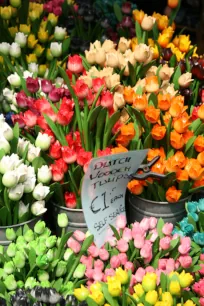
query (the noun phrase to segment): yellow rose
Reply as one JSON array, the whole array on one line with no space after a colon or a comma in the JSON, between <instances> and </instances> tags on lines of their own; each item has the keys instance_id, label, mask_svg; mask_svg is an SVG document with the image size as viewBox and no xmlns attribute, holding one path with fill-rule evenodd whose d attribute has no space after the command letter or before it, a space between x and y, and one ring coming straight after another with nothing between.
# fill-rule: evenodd
<instances>
[{"instance_id":1,"label":"yellow rose","mask_svg":"<svg viewBox=\"0 0 204 306\"><path fill-rule=\"evenodd\" d=\"M126 270L124 270L120 267L116 269L116 277L121 283L122 284L127 284L128 280L128 274Z\"/></svg>"},{"instance_id":2,"label":"yellow rose","mask_svg":"<svg viewBox=\"0 0 204 306\"><path fill-rule=\"evenodd\" d=\"M104 305L105 300L104 296L102 292L98 290L96 290L92 292L93 293L88 296L93 299L97 304L101 306Z\"/></svg>"},{"instance_id":3,"label":"yellow rose","mask_svg":"<svg viewBox=\"0 0 204 306\"><path fill-rule=\"evenodd\" d=\"M31 26L29 25L24 24L20 24L19 31L24 33L25 35L29 35L29 34L31 30Z\"/></svg>"},{"instance_id":4,"label":"yellow rose","mask_svg":"<svg viewBox=\"0 0 204 306\"><path fill-rule=\"evenodd\" d=\"M80 302L85 301L89 294L89 290L82 285L81 284L81 288L74 289L74 295Z\"/></svg>"},{"instance_id":5,"label":"yellow rose","mask_svg":"<svg viewBox=\"0 0 204 306\"><path fill-rule=\"evenodd\" d=\"M185 288L190 286L194 280L193 276L189 273L185 273L184 269L180 274L179 277L179 281L182 288Z\"/></svg>"},{"instance_id":6,"label":"yellow rose","mask_svg":"<svg viewBox=\"0 0 204 306\"><path fill-rule=\"evenodd\" d=\"M181 289L179 281L175 280L176 281L172 280L170 281L169 290L172 295L180 295L181 291Z\"/></svg>"},{"instance_id":7,"label":"yellow rose","mask_svg":"<svg viewBox=\"0 0 204 306\"><path fill-rule=\"evenodd\" d=\"M108 282L108 290L110 294L114 297L116 297L120 295L121 293L121 282L117 279L114 277L109 277L107 278Z\"/></svg>"},{"instance_id":8,"label":"yellow rose","mask_svg":"<svg viewBox=\"0 0 204 306\"><path fill-rule=\"evenodd\" d=\"M43 30L41 29L38 33L38 38L41 43L44 43L48 41L49 36L48 31Z\"/></svg>"},{"instance_id":9,"label":"yellow rose","mask_svg":"<svg viewBox=\"0 0 204 306\"><path fill-rule=\"evenodd\" d=\"M38 59L37 61L37 58L35 54L28 54L30 55L26 55L26 60L28 64L31 63L37 63Z\"/></svg>"},{"instance_id":10,"label":"yellow rose","mask_svg":"<svg viewBox=\"0 0 204 306\"><path fill-rule=\"evenodd\" d=\"M17 26L13 27L10 27L8 28L9 32L12 37L13 38L14 38L16 34L18 31L18 30Z\"/></svg>"},{"instance_id":11,"label":"yellow rose","mask_svg":"<svg viewBox=\"0 0 204 306\"><path fill-rule=\"evenodd\" d=\"M41 77L43 77L45 74L47 67L46 65L39 65L38 71L38 75Z\"/></svg>"},{"instance_id":12,"label":"yellow rose","mask_svg":"<svg viewBox=\"0 0 204 306\"><path fill-rule=\"evenodd\" d=\"M168 302L169 304L169 306L173 306L173 298L170 292L166 292L162 293L162 301L164 302Z\"/></svg>"},{"instance_id":13,"label":"yellow rose","mask_svg":"<svg viewBox=\"0 0 204 306\"><path fill-rule=\"evenodd\" d=\"M153 290L155 290L156 286L157 276L155 273L145 273L147 274L143 277L142 284L143 289L147 292Z\"/></svg>"},{"instance_id":14,"label":"yellow rose","mask_svg":"<svg viewBox=\"0 0 204 306\"><path fill-rule=\"evenodd\" d=\"M3 7L0 7L0 12L1 18L5 20L9 20L11 18L12 14L12 10L11 6L7 6Z\"/></svg>"},{"instance_id":15,"label":"yellow rose","mask_svg":"<svg viewBox=\"0 0 204 306\"><path fill-rule=\"evenodd\" d=\"M38 41L35 36L34 34L30 34L28 37L27 43L29 48L32 49L36 46Z\"/></svg>"},{"instance_id":16,"label":"yellow rose","mask_svg":"<svg viewBox=\"0 0 204 306\"><path fill-rule=\"evenodd\" d=\"M47 21L51 21L49 22L53 25L51 26L56 26L58 21L58 16L54 15L56 14L50 13L48 15Z\"/></svg>"},{"instance_id":17,"label":"yellow rose","mask_svg":"<svg viewBox=\"0 0 204 306\"><path fill-rule=\"evenodd\" d=\"M158 295L157 291L153 290L149 291L148 291L145 296L145 301L152 305L155 305L157 301L158 297Z\"/></svg>"}]
</instances>

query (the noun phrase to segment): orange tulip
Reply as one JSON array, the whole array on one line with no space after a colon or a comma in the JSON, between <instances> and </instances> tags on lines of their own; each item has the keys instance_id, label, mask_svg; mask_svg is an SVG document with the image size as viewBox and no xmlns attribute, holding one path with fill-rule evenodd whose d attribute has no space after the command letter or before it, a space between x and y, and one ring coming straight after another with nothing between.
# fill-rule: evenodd
<instances>
[{"instance_id":1,"label":"orange tulip","mask_svg":"<svg viewBox=\"0 0 204 306\"><path fill-rule=\"evenodd\" d=\"M187 159L187 163L186 164L185 169L188 173L189 177L193 180L197 180L201 179L201 175L202 176L204 172L204 168L202 168L198 160L196 159L190 158L192 159Z\"/></svg>"},{"instance_id":2,"label":"orange tulip","mask_svg":"<svg viewBox=\"0 0 204 306\"><path fill-rule=\"evenodd\" d=\"M158 108L163 111L167 111L170 108L171 104L171 98L170 94L163 94L159 93L157 97L158 99Z\"/></svg>"},{"instance_id":3,"label":"orange tulip","mask_svg":"<svg viewBox=\"0 0 204 306\"><path fill-rule=\"evenodd\" d=\"M158 125L160 124L155 124L152 129L151 134L153 139L158 140L162 140L164 137L166 133L166 127L164 126Z\"/></svg>"},{"instance_id":4,"label":"orange tulip","mask_svg":"<svg viewBox=\"0 0 204 306\"><path fill-rule=\"evenodd\" d=\"M204 176L200 179L195 181L193 185L193 188L201 187L204 186Z\"/></svg>"},{"instance_id":5,"label":"orange tulip","mask_svg":"<svg viewBox=\"0 0 204 306\"><path fill-rule=\"evenodd\" d=\"M178 6L179 2L179 0L168 0L168 6L173 9L174 9Z\"/></svg>"},{"instance_id":6,"label":"orange tulip","mask_svg":"<svg viewBox=\"0 0 204 306\"><path fill-rule=\"evenodd\" d=\"M148 104L147 96L144 93L143 95L135 94L135 96L133 102L133 107L140 111L144 111L147 108Z\"/></svg>"},{"instance_id":7,"label":"orange tulip","mask_svg":"<svg viewBox=\"0 0 204 306\"><path fill-rule=\"evenodd\" d=\"M147 160L150 161L156 157L156 156L160 156L160 160L163 161L164 161L165 157L166 159L166 153L165 155L164 148L162 147L158 148L154 148L149 150L147 154Z\"/></svg>"},{"instance_id":8,"label":"orange tulip","mask_svg":"<svg viewBox=\"0 0 204 306\"><path fill-rule=\"evenodd\" d=\"M121 126L120 130L122 135L127 137L129 140L133 139L135 135L134 124L132 123L128 123L128 124Z\"/></svg>"},{"instance_id":9,"label":"orange tulip","mask_svg":"<svg viewBox=\"0 0 204 306\"><path fill-rule=\"evenodd\" d=\"M143 19L145 14L144 11L140 10L136 10L138 9L134 10L133 9L132 15L133 13L133 18L136 22L137 20L140 25Z\"/></svg>"},{"instance_id":10,"label":"orange tulip","mask_svg":"<svg viewBox=\"0 0 204 306\"><path fill-rule=\"evenodd\" d=\"M194 147L197 152L203 152L204 150L204 136L200 135L195 139L194 143Z\"/></svg>"},{"instance_id":11,"label":"orange tulip","mask_svg":"<svg viewBox=\"0 0 204 306\"><path fill-rule=\"evenodd\" d=\"M169 110L169 114L170 113L172 117L177 117L183 113L188 107L186 106L184 106L184 97L182 96L175 96L177 97L173 97L171 101L171 105Z\"/></svg>"},{"instance_id":12,"label":"orange tulip","mask_svg":"<svg viewBox=\"0 0 204 306\"><path fill-rule=\"evenodd\" d=\"M191 130L187 130L184 134L183 132L184 143L186 144L191 137L195 135L194 134Z\"/></svg>"},{"instance_id":13,"label":"orange tulip","mask_svg":"<svg viewBox=\"0 0 204 306\"><path fill-rule=\"evenodd\" d=\"M123 135L119 134L121 135L118 135L116 139L117 145L122 145L120 146L127 147L129 145L130 141L128 138Z\"/></svg>"},{"instance_id":14,"label":"orange tulip","mask_svg":"<svg viewBox=\"0 0 204 306\"><path fill-rule=\"evenodd\" d=\"M128 152L128 149L127 149L121 145L119 143L118 147L117 147L111 149L111 154L116 154Z\"/></svg>"},{"instance_id":15,"label":"orange tulip","mask_svg":"<svg viewBox=\"0 0 204 306\"><path fill-rule=\"evenodd\" d=\"M173 148L178 150L182 148L183 147L185 143L184 144L184 139L182 135L175 131L172 131L170 134L170 143Z\"/></svg>"},{"instance_id":16,"label":"orange tulip","mask_svg":"<svg viewBox=\"0 0 204 306\"><path fill-rule=\"evenodd\" d=\"M166 112L164 116L163 114L163 119L166 125L168 125L169 122L172 117L171 116L169 112Z\"/></svg>"},{"instance_id":17,"label":"orange tulip","mask_svg":"<svg viewBox=\"0 0 204 306\"><path fill-rule=\"evenodd\" d=\"M179 43L179 37L177 36L172 40L174 41L172 41L175 46L178 47Z\"/></svg>"},{"instance_id":18,"label":"orange tulip","mask_svg":"<svg viewBox=\"0 0 204 306\"><path fill-rule=\"evenodd\" d=\"M166 162L165 167L166 165L166 171L169 172L176 172L180 169L184 168L186 164L186 159L182 151L177 151L174 156L170 157Z\"/></svg>"},{"instance_id":19,"label":"orange tulip","mask_svg":"<svg viewBox=\"0 0 204 306\"><path fill-rule=\"evenodd\" d=\"M179 35L179 42L178 47L181 52L188 52L190 48L191 42L189 38L189 34L188 36L186 35Z\"/></svg>"},{"instance_id":20,"label":"orange tulip","mask_svg":"<svg viewBox=\"0 0 204 306\"><path fill-rule=\"evenodd\" d=\"M204 167L204 151L202 151L202 152L198 154L197 159L202 167L203 165Z\"/></svg>"},{"instance_id":21,"label":"orange tulip","mask_svg":"<svg viewBox=\"0 0 204 306\"><path fill-rule=\"evenodd\" d=\"M168 23L169 21L167 16L165 15L160 15L162 16L158 18L157 21L157 25L159 30L161 31L168 27Z\"/></svg>"},{"instance_id":22,"label":"orange tulip","mask_svg":"<svg viewBox=\"0 0 204 306\"><path fill-rule=\"evenodd\" d=\"M173 121L173 126L176 132L181 133L185 133L187 130L190 124L189 119L189 117L187 113L183 113L183 114L176 118L177 119Z\"/></svg>"},{"instance_id":23,"label":"orange tulip","mask_svg":"<svg viewBox=\"0 0 204 306\"><path fill-rule=\"evenodd\" d=\"M129 182L127 186L127 187L130 191L132 193L136 195L140 195L143 192L144 188L142 183L140 182L142 181L137 180L133 180Z\"/></svg>"},{"instance_id":24,"label":"orange tulip","mask_svg":"<svg viewBox=\"0 0 204 306\"><path fill-rule=\"evenodd\" d=\"M155 74L154 76L149 76L145 78L146 84L145 83L145 88L148 93L157 92L159 89L159 85L158 78Z\"/></svg>"},{"instance_id":25,"label":"orange tulip","mask_svg":"<svg viewBox=\"0 0 204 306\"><path fill-rule=\"evenodd\" d=\"M164 34L160 33L158 38L158 42L159 44L162 48L166 48L170 41L170 38L168 34Z\"/></svg>"},{"instance_id":26,"label":"orange tulip","mask_svg":"<svg viewBox=\"0 0 204 306\"><path fill-rule=\"evenodd\" d=\"M171 188L170 186L166 192L166 199L168 202L172 202L173 203L178 202L182 194L182 191L181 190L177 190L175 186L172 186Z\"/></svg>"},{"instance_id":27,"label":"orange tulip","mask_svg":"<svg viewBox=\"0 0 204 306\"><path fill-rule=\"evenodd\" d=\"M176 178L178 182L183 181L187 181L189 179L188 172L185 170L179 169L176 173Z\"/></svg>"},{"instance_id":28,"label":"orange tulip","mask_svg":"<svg viewBox=\"0 0 204 306\"><path fill-rule=\"evenodd\" d=\"M153 124L158 122L158 121L160 117L160 110L155 108L154 106L148 106L145 111L145 116L146 120Z\"/></svg>"},{"instance_id":29,"label":"orange tulip","mask_svg":"<svg viewBox=\"0 0 204 306\"><path fill-rule=\"evenodd\" d=\"M123 92L123 96L126 102L130 104L132 104L134 99L135 99L136 94L134 90L129 86L127 87L125 87Z\"/></svg>"},{"instance_id":30,"label":"orange tulip","mask_svg":"<svg viewBox=\"0 0 204 306\"><path fill-rule=\"evenodd\" d=\"M133 52L138 44L138 40L135 36L133 39L132 37L131 44L131 48Z\"/></svg>"},{"instance_id":31,"label":"orange tulip","mask_svg":"<svg viewBox=\"0 0 204 306\"><path fill-rule=\"evenodd\" d=\"M164 174L165 172L165 166L163 161L160 160L158 161L151 167L151 171L154 172L161 174Z\"/></svg>"},{"instance_id":32,"label":"orange tulip","mask_svg":"<svg viewBox=\"0 0 204 306\"><path fill-rule=\"evenodd\" d=\"M202 104L199 108L197 113L198 117L202 120L204 120L204 104Z\"/></svg>"}]
</instances>

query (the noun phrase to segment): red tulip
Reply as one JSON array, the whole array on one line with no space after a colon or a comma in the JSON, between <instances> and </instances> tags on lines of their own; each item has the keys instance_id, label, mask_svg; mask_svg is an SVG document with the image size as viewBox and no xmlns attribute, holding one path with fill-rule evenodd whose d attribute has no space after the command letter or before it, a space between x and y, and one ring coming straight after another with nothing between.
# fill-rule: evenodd
<instances>
[{"instance_id":1,"label":"red tulip","mask_svg":"<svg viewBox=\"0 0 204 306\"><path fill-rule=\"evenodd\" d=\"M49 127L44 117L42 116L38 116L37 119L37 125L41 127L41 129L45 130L49 128Z\"/></svg>"},{"instance_id":2,"label":"red tulip","mask_svg":"<svg viewBox=\"0 0 204 306\"><path fill-rule=\"evenodd\" d=\"M83 80L79 80L79 78L76 82L75 87L74 85L75 94L76 94L78 98L82 99L86 98L89 92L89 89L87 84L85 84Z\"/></svg>"},{"instance_id":3,"label":"red tulip","mask_svg":"<svg viewBox=\"0 0 204 306\"><path fill-rule=\"evenodd\" d=\"M16 99L18 106L22 108L26 108L27 106L27 96L23 90L22 90L16 94Z\"/></svg>"},{"instance_id":4,"label":"red tulip","mask_svg":"<svg viewBox=\"0 0 204 306\"><path fill-rule=\"evenodd\" d=\"M39 83L37 78L35 79L31 77L28 77L26 80L26 86L29 92L32 93L36 93L39 89Z\"/></svg>"},{"instance_id":5,"label":"red tulip","mask_svg":"<svg viewBox=\"0 0 204 306\"><path fill-rule=\"evenodd\" d=\"M58 167L62 169L65 174L68 170L68 166L66 162L61 158L56 160L55 159L55 164L59 166Z\"/></svg>"},{"instance_id":6,"label":"red tulip","mask_svg":"<svg viewBox=\"0 0 204 306\"><path fill-rule=\"evenodd\" d=\"M41 82L41 88L44 93L49 93L52 89L53 86L51 81L49 80L43 79Z\"/></svg>"},{"instance_id":7,"label":"red tulip","mask_svg":"<svg viewBox=\"0 0 204 306\"><path fill-rule=\"evenodd\" d=\"M72 208L76 208L77 202L75 193L71 192L65 192L65 201L66 207L74 209Z\"/></svg>"},{"instance_id":8,"label":"red tulip","mask_svg":"<svg viewBox=\"0 0 204 306\"><path fill-rule=\"evenodd\" d=\"M68 60L68 70L72 72L73 73L81 73L83 71L84 67L83 68L82 58L78 55L72 55L74 56L70 56Z\"/></svg>"},{"instance_id":9,"label":"red tulip","mask_svg":"<svg viewBox=\"0 0 204 306\"><path fill-rule=\"evenodd\" d=\"M49 93L49 99L53 102L58 102L61 98L62 93L60 88L57 88L53 87L51 91Z\"/></svg>"},{"instance_id":10,"label":"red tulip","mask_svg":"<svg viewBox=\"0 0 204 306\"><path fill-rule=\"evenodd\" d=\"M101 93L101 106L105 107L106 108L112 108L113 106L113 95L110 91L106 91L105 93L105 91Z\"/></svg>"},{"instance_id":11,"label":"red tulip","mask_svg":"<svg viewBox=\"0 0 204 306\"><path fill-rule=\"evenodd\" d=\"M96 78L92 80L93 88L93 89L96 94L99 90L101 86L104 86L104 88L106 84L104 78Z\"/></svg>"},{"instance_id":12,"label":"red tulip","mask_svg":"<svg viewBox=\"0 0 204 306\"><path fill-rule=\"evenodd\" d=\"M19 114L12 115L12 120L13 124L18 123L20 128L23 128L25 126L25 122L23 116L23 114L21 113Z\"/></svg>"},{"instance_id":13,"label":"red tulip","mask_svg":"<svg viewBox=\"0 0 204 306\"><path fill-rule=\"evenodd\" d=\"M34 127L36 125L37 121L37 117L32 111L28 110L25 112L24 113L24 121L27 127Z\"/></svg>"},{"instance_id":14,"label":"red tulip","mask_svg":"<svg viewBox=\"0 0 204 306\"><path fill-rule=\"evenodd\" d=\"M58 140L56 141L55 142L55 143L50 146L49 154L52 158L57 159L61 158L61 145Z\"/></svg>"},{"instance_id":15,"label":"red tulip","mask_svg":"<svg viewBox=\"0 0 204 306\"><path fill-rule=\"evenodd\" d=\"M62 8L59 6L53 8L53 13L57 16L61 16L62 12Z\"/></svg>"},{"instance_id":16,"label":"red tulip","mask_svg":"<svg viewBox=\"0 0 204 306\"><path fill-rule=\"evenodd\" d=\"M131 6L132 6L131 2L127 2L129 1L125 2L122 4L122 9L121 9L124 14L130 14L131 12Z\"/></svg>"},{"instance_id":17,"label":"red tulip","mask_svg":"<svg viewBox=\"0 0 204 306\"><path fill-rule=\"evenodd\" d=\"M75 150L72 149L66 146L64 146L61 148L62 156L63 159L66 163L71 164L75 162L77 158L77 154L76 154Z\"/></svg>"},{"instance_id":18,"label":"red tulip","mask_svg":"<svg viewBox=\"0 0 204 306\"><path fill-rule=\"evenodd\" d=\"M62 169L60 168L59 167L57 164L51 164L50 166L52 174L52 177L53 181L59 182L63 180L64 176L64 173Z\"/></svg>"},{"instance_id":19,"label":"red tulip","mask_svg":"<svg viewBox=\"0 0 204 306\"><path fill-rule=\"evenodd\" d=\"M82 148L81 148L78 153L77 156L77 163L82 166L83 166L91 160L92 156L92 152L88 152L86 151Z\"/></svg>"},{"instance_id":20,"label":"red tulip","mask_svg":"<svg viewBox=\"0 0 204 306\"><path fill-rule=\"evenodd\" d=\"M35 101L35 106L36 108L41 114L47 110L50 110L51 108L51 106L49 102L44 98L41 98Z\"/></svg>"},{"instance_id":21,"label":"red tulip","mask_svg":"<svg viewBox=\"0 0 204 306\"><path fill-rule=\"evenodd\" d=\"M67 126L71 121L73 117L74 113L75 112L71 111L64 109L66 110L60 110L57 115L57 121L60 125L64 126Z\"/></svg>"}]
</instances>

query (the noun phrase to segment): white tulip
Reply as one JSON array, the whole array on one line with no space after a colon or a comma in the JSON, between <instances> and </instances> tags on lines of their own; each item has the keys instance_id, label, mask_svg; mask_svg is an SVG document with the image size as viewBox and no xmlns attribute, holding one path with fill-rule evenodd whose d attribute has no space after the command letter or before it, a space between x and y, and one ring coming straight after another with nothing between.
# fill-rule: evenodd
<instances>
[{"instance_id":1,"label":"white tulip","mask_svg":"<svg viewBox=\"0 0 204 306\"><path fill-rule=\"evenodd\" d=\"M41 215L47 211L47 209L45 207L45 201L37 201L33 203L31 207L31 211L33 215L37 216Z\"/></svg>"},{"instance_id":2,"label":"white tulip","mask_svg":"<svg viewBox=\"0 0 204 306\"><path fill-rule=\"evenodd\" d=\"M1 125L5 122L5 118L3 114L0 114L0 126L3 126Z\"/></svg>"},{"instance_id":3,"label":"white tulip","mask_svg":"<svg viewBox=\"0 0 204 306\"><path fill-rule=\"evenodd\" d=\"M8 77L7 78L8 81L12 86L17 87L21 86L21 80L19 75L15 72L16 73L12 74Z\"/></svg>"},{"instance_id":4,"label":"white tulip","mask_svg":"<svg viewBox=\"0 0 204 306\"><path fill-rule=\"evenodd\" d=\"M3 91L3 95L6 99L8 102L12 102L14 94L13 90L11 90L8 88L4 88Z\"/></svg>"},{"instance_id":5,"label":"white tulip","mask_svg":"<svg viewBox=\"0 0 204 306\"><path fill-rule=\"evenodd\" d=\"M30 166L28 166L27 169L27 179L28 177L31 178L36 177L35 172L35 171L34 167Z\"/></svg>"},{"instance_id":6,"label":"white tulip","mask_svg":"<svg viewBox=\"0 0 204 306\"><path fill-rule=\"evenodd\" d=\"M55 57L60 57L62 53L62 43L54 42L52 42L50 46L50 50L52 55Z\"/></svg>"},{"instance_id":7,"label":"white tulip","mask_svg":"<svg viewBox=\"0 0 204 306\"><path fill-rule=\"evenodd\" d=\"M28 68L29 72L33 73L31 74L38 73L38 64L34 63L30 63L29 65L28 63Z\"/></svg>"},{"instance_id":8,"label":"white tulip","mask_svg":"<svg viewBox=\"0 0 204 306\"><path fill-rule=\"evenodd\" d=\"M61 87L61 86L64 82L63 78L59 77L58 76L55 80L55 85Z\"/></svg>"},{"instance_id":9,"label":"white tulip","mask_svg":"<svg viewBox=\"0 0 204 306\"><path fill-rule=\"evenodd\" d=\"M43 134L39 132L35 142L36 147L38 147L42 150L45 151L49 149L51 142L51 137L49 135L45 134Z\"/></svg>"},{"instance_id":10,"label":"white tulip","mask_svg":"<svg viewBox=\"0 0 204 306\"><path fill-rule=\"evenodd\" d=\"M48 186L44 186L42 183L38 183L40 184L36 185L33 191L33 197L37 200L39 201L44 200L49 193L50 192L50 188Z\"/></svg>"},{"instance_id":11,"label":"white tulip","mask_svg":"<svg viewBox=\"0 0 204 306\"><path fill-rule=\"evenodd\" d=\"M18 43L14 42L13 42L10 47L9 51L10 55L14 57L15 58L19 58L21 55L21 49Z\"/></svg>"},{"instance_id":12,"label":"white tulip","mask_svg":"<svg viewBox=\"0 0 204 306\"><path fill-rule=\"evenodd\" d=\"M17 33L16 33L15 37L15 41L18 45L19 44L20 47L23 48L26 46L27 40L27 35L23 34L25 33L19 32Z\"/></svg>"},{"instance_id":13,"label":"white tulip","mask_svg":"<svg viewBox=\"0 0 204 306\"><path fill-rule=\"evenodd\" d=\"M27 178L27 167L28 169L27 165L23 164L21 164L17 169L16 167L16 171L18 178L19 183L23 183Z\"/></svg>"},{"instance_id":14,"label":"white tulip","mask_svg":"<svg viewBox=\"0 0 204 306\"><path fill-rule=\"evenodd\" d=\"M40 150L41 152L40 148L38 148L31 144L29 144L29 147L27 156L27 160L30 162L31 162L37 157L40 155Z\"/></svg>"},{"instance_id":15,"label":"white tulip","mask_svg":"<svg viewBox=\"0 0 204 306\"><path fill-rule=\"evenodd\" d=\"M11 107L11 111L13 111L17 113L18 112L18 108L13 104L11 104L10 109Z\"/></svg>"},{"instance_id":16,"label":"white tulip","mask_svg":"<svg viewBox=\"0 0 204 306\"><path fill-rule=\"evenodd\" d=\"M2 180L3 185L8 188L12 188L16 186L18 182L18 176L15 170L10 170L12 171L8 171L3 175Z\"/></svg>"},{"instance_id":17,"label":"white tulip","mask_svg":"<svg viewBox=\"0 0 204 306\"><path fill-rule=\"evenodd\" d=\"M19 156L17 154L13 154L10 156L7 155L3 156L3 157L0 162L0 172L1 174L5 174L8 171L14 170L17 167L15 166L19 166L22 162L22 160L19 160Z\"/></svg>"},{"instance_id":18,"label":"white tulip","mask_svg":"<svg viewBox=\"0 0 204 306\"><path fill-rule=\"evenodd\" d=\"M6 140L11 141L13 138L13 129L5 122L4 121L3 126L0 127L0 133L2 133L2 134L5 138Z\"/></svg>"},{"instance_id":19,"label":"white tulip","mask_svg":"<svg viewBox=\"0 0 204 306\"><path fill-rule=\"evenodd\" d=\"M18 217L20 218L27 212L28 212L29 209L29 205L25 205L21 200L19 203Z\"/></svg>"},{"instance_id":20,"label":"white tulip","mask_svg":"<svg viewBox=\"0 0 204 306\"><path fill-rule=\"evenodd\" d=\"M24 191L24 185L21 183L19 184L14 187L10 189L9 190L8 196L10 200L14 201L18 201L22 198Z\"/></svg>"},{"instance_id":21,"label":"white tulip","mask_svg":"<svg viewBox=\"0 0 204 306\"><path fill-rule=\"evenodd\" d=\"M13 154L10 155L10 162L13 163L15 168L19 167L19 165L23 163L23 160L22 159L20 160L18 155L13 153Z\"/></svg>"},{"instance_id":22,"label":"white tulip","mask_svg":"<svg viewBox=\"0 0 204 306\"><path fill-rule=\"evenodd\" d=\"M50 169L47 165L43 165L42 167L38 169L37 177L39 182L42 183L46 184L50 182L52 178L52 173Z\"/></svg>"},{"instance_id":23,"label":"white tulip","mask_svg":"<svg viewBox=\"0 0 204 306\"><path fill-rule=\"evenodd\" d=\"M27 70L23 72L23 78L27 79L28 77L32 77L33 75L33 73Z\"/></svg>"},{"instance_id":24,"label":"white tulip","mask_svg":"<svg viewBox=\"0 0 204 306\"><path fill-rule=\"evenodd\" d=\"M30 193L34 190L36 181L36 179L33 175L33 177L27 177L27 179L23 182L24 186L24 193Z\"/></svg>"},{"instance_id":25,"label":"white tulip","mask_svg":"<svg viewBox=\"0 0 204 306\"><path fill-rule=\"evenodd\" d=\"M30 142L21 138L19 138L17 147L17 151L20 156L22 156L26 148L29 143Z\"/></svg>"},{"instance_id":26,"label":"white tulip","mask_svg":"<svg viewBox=\"0 0 204 306\"><path fill-rule=\"evenodd\" d=\"M6 155L7 154L10 152L10 146L9 142L5 139L5 136L4 138L1 134L0 137L0 150L3 149Z\"/></svg>"},{"instance_id":27,"label":"white tulip","mask_svg":"<svg viewBox=\"0 0 204 306\"><path fill-rule=\"evenodd\" d=\"M0 42L0 52L5 55L8 55L9 53L10 48L10 44L6 42L2 42L1 44Z\"/></svg>"},{"instance_id":28,"label":"white tulip","mask_svg":"<svg viewBox=\"0 0 204 306\"><path fill-rule=\"evenodd\" d=\"M61 28L63 27L56 26L55 29L54 34L54 38L57 40L64 40L65 37L67 33L66 30L66 28Z\"/></svg>"}]
</instances>

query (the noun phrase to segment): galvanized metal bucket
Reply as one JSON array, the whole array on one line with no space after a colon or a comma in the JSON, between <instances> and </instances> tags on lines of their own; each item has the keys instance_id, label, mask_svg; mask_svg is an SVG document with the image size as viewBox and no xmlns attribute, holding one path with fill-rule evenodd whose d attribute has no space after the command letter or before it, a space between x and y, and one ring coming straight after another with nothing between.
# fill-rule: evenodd
<instances>
[{"instance_id":1,"label":"galvanized metal bucket","mask_svg":"<svg viewBox=\"0 0 204 306\"><path fill-rule=\"evenodd\" d=\"M162 218L163 218L164 222L170 222L174 224L174 225L178 222L180 221L186 216L185 203L191 199L191 196L183 199L175 203L163 202L157 202L145 199L142 198L133 194L128 191L127 190L126 203L126 208L127 218L128 224L132 224L136 221L140 222L144 217L156 217L157 219Z\"/></svg>"},{"instance_id":2,"label":"galvanized metal bucket","mask_svg":"<svg viewBox=\"0 0 204 306\"><path fill-rule=\"evenodd\" d=\"M66 213L66 214L68 217L69 223L66 229L67 233L69 231L81 230L79 231L86 232L87 230L87 226L85 220L84 214L82 209L70 209L62 206L56 205L58 204L53 203L53 215L55 222L55 224L56 234L59 235L61 234L61 228L59 228L57 222L57 218L58 214L62 213Z\"/></svg>"},{"instance_id":3,"label":"galvanized metal bucket","mask_svg":"<svg viewBox=\"0 0 204 306\"><path fill-rule=\"evenodd\" d=\"M42 219L42 216L40 216L25 222L19 224L7 226L0 226L0 245L7 246L12 242L8 240L7 241L6 235L6 231L7 229L12 228L16 231L21 227L23 227L26 223L29 227L29 228L33 229L35 225L38 221Z\"/></svg>"}]
</instances>

